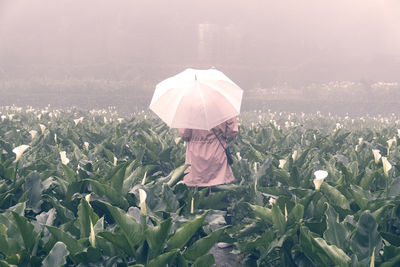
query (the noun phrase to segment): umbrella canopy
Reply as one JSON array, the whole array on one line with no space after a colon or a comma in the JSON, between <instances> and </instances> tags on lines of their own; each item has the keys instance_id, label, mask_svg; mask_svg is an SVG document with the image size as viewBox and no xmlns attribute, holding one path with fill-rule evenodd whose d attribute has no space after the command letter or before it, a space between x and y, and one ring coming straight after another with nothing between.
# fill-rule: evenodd
<instances>
[{"instance_id":1,"label":"umbrella canopy","mask_svg":"<svg viewBox=\"0 0 400 267\"><path fill-rule=\"evenodd\" d=\"M215 69L202 70L192 69L187 69L182 72L161 82L157 85L152 99L150 105L150 109L155 112L158 116L172 128L184 128L208 130L229 119L239 115L243 92L243 90L221 72Z\"/></svg>"}]
</instances>

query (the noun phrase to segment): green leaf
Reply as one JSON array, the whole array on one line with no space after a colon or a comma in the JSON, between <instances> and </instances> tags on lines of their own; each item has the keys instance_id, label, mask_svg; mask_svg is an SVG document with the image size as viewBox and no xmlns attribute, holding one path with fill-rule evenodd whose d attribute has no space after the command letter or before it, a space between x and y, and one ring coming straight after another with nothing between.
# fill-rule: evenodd
<instances>
[{"instance_id":1,"label":"green leaf","mask_svg":"<svg viewBox=\"0 0 400 267\"><path fill-rule=\"evenodd\" d=\"M334 245L328 245L325 240L319 237L314 234L306 227L301 227L300 232L300 239L299 237L300 245L302 250L308 258L312 260L316 266L329 266L333 265L338 266L350 266L351 261L350 257L345 254L342 250Z\"/></svg>"},{"instance_id":2,"label":"green leaf","mask_svg":"<svg viewBox=\"0 0 400 267\"><path fill-rule=\"evenodd\" d=\"M400 178L396 178L392 183L390 186L389 191L389 196L392 197L396 197L400 195Z\"/></svg>"},{"instance_id":3,"label":"green leaf","mask_svg":"<svg viewBox=\"0 0 400 267\"><path fill-rule=\"evenodd\" d=\"M9 241L7 239L7 229L5 225L4 224L0 224L0 252L4 254L4 255L8 255L9 247Z\"/></svg>"},{"instance_id":4,"label":"green leaf","mask_svg":"<svg viewBox=\"0 0 400 267\"><path fill-rule=\"evenodd\" d=\"M361 215L355 231L350 241L350 246L352 250L357 256L359 261L362 261L364 259L369 258L375 248L375 254L379 253L379 250L381 246L381 238L377 230L378 226L374 218L369 211L364 211Z\"/></svg>"},{"instance_id":5,"label":"green leaf","mask_svg":"<svg viewBox=\"0 0 400 267\"><path fill-rule=\"evenodd\" d=\"M114 188L107 185L101 183L95 180L89 179L87 179L93 187L93 191L100 196L104 196L113 204L125 209L128 208L129 204L127 200L121 195L121 192L116 191Z\"/></svg>"},{"instance_id":6,"label":"green leaf","mask_svg":"<svg viewBox=\"0 0 400 267\"><path fill-rule=\"evenodd\" d=\"M64 171L64 176L69 183L71 183L77 181L77 180L76 176L74 172L71 168L66 165L62 164L62 167Z\"/></svg>"},{"instance_id":7,"label":"green leaf","mask_svg":"<svg viewBox=\"0 0 400 267\"><path fill-rule=\"evenodd\" d=\"M115 167L110 175L111 182L111 186L118 192L122 192L123 185L125 174L126 169L128 165L128 163L126 162Z\"/></svg>"},{"instance_id":8,"label":"green leaf","mask_svg":"<svg viewBox=\"0 0 400 267\"><path fill-rule=\"evenodd\" d=\"M202 225L208 212L207 210L203 215L199 216L196 216L196 217L179 228L168 241L167 244L167 250L174 249L176 248L181 249L190 239L198 230Z\"/></svg>"},{"instance_id":9,"label":"green leaf","mask_svg":"<svg viewBox=\"0 0 400 267\"><path fill-rule=\"evenodd\" d=\"M208 255L204 255L196 259L196 260L192 266L193 267L207 267L212 266L215 262L214 256L211 254L206 254Z\"/></svg>"},{"instance_id":10,"label":"green leaf","mask_svg":"<svg viewBox=\"0 0 400 267\"><path fill-rule=\"evenodd\" d=\"M253 205L249 203L247 203L253 211L255 215L263 220L268 223L272 225L273 223L273 217L271 209L264 207L256 205Z\"/></svg>"},{"instance_id":11,"label":"green leaf","mask_svg":"<svg viewBox=\"0 0 400 267\"><path fill-rule=\"evenodd\" d=\"M279 169L275 167L273 167L273 173L277 180L284 184L285 185L291 185L291 179L290 174L287 170L283 169Z\"/></svg>"},{"instance_id":12,"label":"green leaf","mask_svg":"<svg viewBox=\"0 0 400 267\"><path fill-rule=\"evenodd\" d=\"M34 229L34 227L25 217L21 216L14 212L12 212L15 221L21 235L23 239L25 247L28 251L32 250L38 235L33 229Z\"/></svg>"},{"instance_id":13,"label":"green leaf","mask_svg":"<svg viewBox=\"0 0 400 267\"><path fill-rule=\"evenodd\" d=\"M172 218L168 218L168 219L163 221L158 225L155 227L148 227L145 232L146 239L149 245L149 246L152 250L152 255L159 255L165 243L169 233L172 223Z\"/></svg>"},{"instance_id":14,"label":"green leaf","mask_svg":"<svg viewBox=\"0 0 400 267\"><path fill-rule=\"evenodd\" d=\"M53 247L42 263L42 266L47 267L64 266L66 263L66 258L69 254L69 253L65 244L61 242L57 242Z\"/></svg>"},{"instance_id":15,"label":"green leaf","mask_svg":"<svg viewBox=\"0 0 400 267\"><path fill-rule=\"evenodd\" d=\"M160 255L149 262L146 266L147 267L153 267L168 266L168 263L174 260L172 259L179 253L177 249L176 249Z\"/></svg>"},{"instance_id":16,"label":"green leaf","mask_svg":"<svg viewBox=\"0 0 400 267\"><path fill-rule=\"evenodd\" d=\"M362 210L366 209L369 201L370 200L372 199L372 196L368 195L368 192L364 191L362 188L355 185L350 185L350 189L347 189L351 192L352 196L357 204Z\"/></svg>"},{"instance_id":17,"label":"green leaf","mask_svg":"<svg viewBox=\"0 0 400 267\"><path fill-rule=\"evenodd\" d=\"M73 254L79 253L83 250L83 246L73 237L69 234L56 227L46 225L47 228L57 241L60 241L64 243L67 247L69 251Z\"/></svg>"},{"instance_id":18,"label":"green leaf","mask_svg":"<svg viewBox=\"0 0 400 267\"><path fill-rule=\"evenodd\" d=\"M344 248L347 241L350 234L350 233L344 225L344 224L339 222L338 214L336 212L328 203L326 203L327 207L325 214L326 218L327 228L323 235L324 238L327 242L340 248Z\"/></svg>"},{"instance_id":19,"label":"green leaf","mask_svg":"<svg viewBox=\"0 0 400 267\"><path fill-rule=\"evenodd\" d=\"M380 232L380 235L387 241L392 245L395 246L399 247L400 245L400 236L398 235L387 232Z\"/></svg>"},{"instance_id":20,"label":"green leaf","mask_svg":"<svg viewBox=\"0 0 400 267\"><path fill-rule=\"evenodd\" d=\"M135 251L132 251L129 243L125 236L121 233L116 233L105 231L103 232L99 232L98 234L99 236L104 238L109 241L112 245L114 247L116 247L120 249L128 255L134 257L135 255Z\"/></svg>"},{"instance_id":21,"label":"green leaf","mask_svg":"<svg viewBox=\"0 0 400 267\"><path fill-rule=\"evenodd\" d=\"M31 208L34 212L38 213L40 211L40 207L42 203L41 196L42 191L41 186L41 181L39 175L36 171L35 171L31 173L25 178L25 182L23 186L23 190L27 193L26 198L27 196L27 207Z\"/></svg>"},{"instance_id":22,"label":"green leaf","mask_svg":"<svg viewBox=\"0 0 400 267\"><path fill-rule=\"evenodd\" d=\"M320 238L314 238L314 244L318 244L318 245L322 251L323 250L330 259L334 265L339 266L350 266L351 260L349 256L342 250L334 245L328 245L324 239Z\"/></svg>"},{"instance_id":23,"label":"green leaf","mask_svg":"<svg viewBox=\"0 0 400 267\"><path fill-rule=\"evenodd\" d=\"M349 210L350 209L349 202L346 198L339 190L325 182L321 185L321 186L320 190L328 200L331 205L337 206L345 210Z\"/></svg>"},{"instance_id":24,"label":"green leaf","mask_svg":"<svg viewBox=\"0 0 400 267\"><path fill-rule=\"evenodd\" d=\"M183 177L184 173L184 171L191 165L187 164L184 164L172 171L171 174L168 175L170 178L167 184L168 184L168 186L172 187Z\"/></svg>"},{"instance_id":25,"label":"green leaf","mask_svg":"<svg viewBox=\"0 0 400 267\"><path fill-rule=\"evenodd\" d=\"M303 218L304 212L304 206L301 204L297 203L290 212L289 211L287 225L289 226L296 222L300 222Z\"/></svg>"},{"instance_id":26,"label":"green leaf","mask_svg":"<svg viewBox=\"0 0 400 267\"><path fill-rule=\"evenodd\" d=\"M130 246L131 251L135 251L135 246L141 243L144 239L144 235L143 230L141 224L137 222L133 217L129 215L124 211L105 202L103 202L107 207L109 211L114 219L116 223L120 228L123 234L126 238Z\"/></svg>"},{"instance_id":27,"label":"green leaf","mask_svg":"<svg viewBox=\"0 0 400 267\"><path fill-rule=\"evenodd\" d=\"M274 227L274 228L278 230L280 234L284 234L286 226L285 219L283 214L278 206L274 204L272 207L271 211L272 215L272 219Z\"/></svg>"},{"instance_id":28,"label":"green leaf","mask_svg":"<svg viewBox=\"0 0 400 267\"><path fill-rule=\"evenodd\" d=\"M184 256L187 259L193 261L209 252L209 251L213 246L216 242L220 241L220 237L224 232L226 228L227 227L223 227L209 234L209 235L198 240L185 251Z\"/></svg>"},{"instance_id":29,"label":"green leaf","mask_svg":"<svg viewBox=\"0 0 400 267\"><path fill-rule=\"evenodd\" d=\"M98 219L98 215L94 213L92 208L85 198L82 198L79 205L78 206L78 219L80 227L80 238L89 237L91 229L90 227L90 223L91 221L93 225L95 225Z\"/></svg>"}]
</instances>

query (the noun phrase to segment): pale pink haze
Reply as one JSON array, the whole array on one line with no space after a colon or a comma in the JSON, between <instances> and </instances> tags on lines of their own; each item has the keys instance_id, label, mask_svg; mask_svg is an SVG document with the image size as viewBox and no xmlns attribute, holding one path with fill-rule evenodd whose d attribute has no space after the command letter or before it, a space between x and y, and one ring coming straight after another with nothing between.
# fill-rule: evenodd
<instances>
[{"instance_id":1,"label":"pale pink haze","mask_svg":"<svg viewBox=\"0 0 400 267\"><path fill-rule=\"evenodd\" d=\"M179 134L183 140L187 142L186 155L186 163L192 165L186 170L187 174L184 178L184 183L188 186L198 186L202 187L207 186L212 186L229 183L233 181L234 177L230 166L227 162L225 151L212 131L193 129L179 129ZM234 139L238 132L238 125L235 117L224 122L213 128L223 144L225 148L228 142Z\"/></svg>"}]
</instances>

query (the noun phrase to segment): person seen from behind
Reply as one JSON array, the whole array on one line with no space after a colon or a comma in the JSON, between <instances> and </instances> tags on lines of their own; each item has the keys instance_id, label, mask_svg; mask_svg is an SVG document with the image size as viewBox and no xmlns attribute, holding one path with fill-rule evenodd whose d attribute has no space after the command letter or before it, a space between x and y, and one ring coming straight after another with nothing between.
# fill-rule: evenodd
<instances>
[{"instance_id":1,"label":"person seen from behind","mask_svg":"<svg viewBox=\"0 0 400 267\"><path fill-rule=\"evenodd\" d=\"M230 183L234 180L234 177L225 152L225 148L227 147L229 142L235 138L238 132L238 124L236 118L232 118L215 127L209 131L196 129L178 129L179 134L183 140L187 142L186 155L185 163L190 165L186 171L184 182L188 187L207 187Z\"/></svg>"}]
</instances>

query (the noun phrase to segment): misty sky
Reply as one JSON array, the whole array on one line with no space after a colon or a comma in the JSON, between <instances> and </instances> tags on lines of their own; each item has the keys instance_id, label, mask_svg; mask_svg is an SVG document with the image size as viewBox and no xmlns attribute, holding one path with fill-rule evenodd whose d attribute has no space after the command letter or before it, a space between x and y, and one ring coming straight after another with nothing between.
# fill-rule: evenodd
<instances>
[{"instance_id":1,"label":"misty sky","mask_svg":"<svg viewBox=\"0 0 400 267\"><path fill-rule=\"evenodd\" d=\"M216 66L234 75L245 83L256 84L255 80L267 83L289 80L310 82L321 80L397 80L400 64L400 0L282 0L278 1L272 0L206 0L200 1L176 0L14 0L0 0L0 72L2 76L13 75L11 69L35 66L60 66L64 67L106 65L119 66L140 65L149 73L156 67L170 68L172 74L187 67L205 67Z\"/></svg>"}]
</instances>

